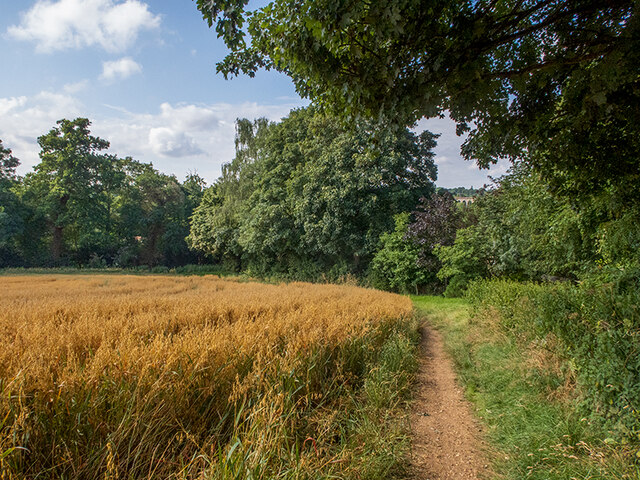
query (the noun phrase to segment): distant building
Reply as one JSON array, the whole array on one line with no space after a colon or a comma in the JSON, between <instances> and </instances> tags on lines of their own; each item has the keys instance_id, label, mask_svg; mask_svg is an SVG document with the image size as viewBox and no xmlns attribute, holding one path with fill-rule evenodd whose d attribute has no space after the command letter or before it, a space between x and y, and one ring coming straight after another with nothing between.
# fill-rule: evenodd
<instances>
[{"instance_id":1,"label":"distant building","mask_svg":"<svg viewBox=\"0 0 640 480\"><path fill-rule=\"evenodd\" d=\"M466 205L469 205L474 202L475 198L476 197L468 197L460 196L456 196L453 198L457 201L456 202L462 203Z\"/></svg>"}]
</instances>

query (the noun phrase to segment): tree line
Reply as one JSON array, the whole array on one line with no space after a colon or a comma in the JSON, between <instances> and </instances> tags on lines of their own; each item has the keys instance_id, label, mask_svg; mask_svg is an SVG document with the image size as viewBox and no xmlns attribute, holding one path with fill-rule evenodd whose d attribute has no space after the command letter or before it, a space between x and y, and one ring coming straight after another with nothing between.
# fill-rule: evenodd
<instances>
[{"instance_id":1,"label":"tree line","mask_svg":"<svg viewBox=\"0 0 640 480\"><path fill-rule=\"evenodd\" d=\"M566 279L577 281L607 271L613 277L630 275L638 265L640 234L634 220L640 211L640 23L637 3L631 0L599 1L528 0L423 2L406 0L390 3L385 0L332 2L327 0L274 1L254 10L242 0L196 1L198 10L231 51L216 67L226 77L244 74L252 76L261 68L278 70L291 78L299 94L310 99L316 108L341 120L343 125L365 122L372 133L372 142L394 130L401 131L421 118L448 115L456 122L458 134L468 134L460 153L484 168L504 158L512 162L513 170L464 213L453 207L452 199L434 198L404 210L382 240L381 251L374 254L371 272L378 285L411 292L435 278L459 294L472 278L500 277L522 280Z\"/></svg>"},{"instance_id":2,"label":"tree line","mask_svg":"<svg viewBox=\"0 0 640 480\"><path fill-rule=\"evenodd\" d=\"M5 267L66 266L118 266L123 267L167 265L172 266L198 261L198 254L189 249L185 239L189 232L189 217L200 202L205 184L197 174L190 175L182 182L130 157L122 158L105 152L110 143L89 133L90 121L84 117L73 120L60 120L54 128L38 139L41 162L22 178L15 173L20 161L0 141L0 265Z\"/></svg>"},{"instance_id":3,"label":"tree line","mask_svg":"<svg viewBox=\"0 0 640 480\"><path fill-rule=\"evenodd\" d=\"M427 131L418 135L407 129L390 128L382 132L365 121L348 126L331 114L311 107L293 111L280 122L240 119L236 122L236 157L222 168L222 174L209 188L197 174L191 174L182 182L134 159L106 153L110 143L91 134L89 119L61 120L50 132L38 138L41 162L22 178L15 173L19 162L5 146L0 152L0 266L174 267L194 263L216 264L227 271L302 280L336 280L349 275L370 286L401 292L443 292L460 296L472 279L501 277L522 280L577 280L589 274L638 264L638 204L633 192L619 191L618 185L580 196L562 195L534 168L521 162L492 189L436 189L436 169L433 150L437 136ZM471 193L477 200L471 206L457 204L452 194Z\"/></svg>"},{"instance_id":4,"label":"tree line","mask_svg":"<svg viewBox=\"0 0 640 480\"><path fill-rule=\"evenodd\" d=\"M190 174L183 182L157 171L152 165L107 153L109 141L91 135L89 119L61 120L46 134L38 138L41 161L25 176L15 174L20 161L2 146L0 180L0 265L4 267L78 266L99 267L178 266L194 263L220 264L227 271L310 280L335 279L349 275L365 280L382 235L394 227L394 215L412 210L421 198L428 198L435 190L436 169L433 150L437 136L427 131L417 135L409 130L390 130L384 135L373 135L371 126L363 122L347 129L338 119L310 108L293 111L278 124L264 119L236 121L236 157L222 168L222 175L209 188L197 174Z\"/></svg>"}]
</instances>

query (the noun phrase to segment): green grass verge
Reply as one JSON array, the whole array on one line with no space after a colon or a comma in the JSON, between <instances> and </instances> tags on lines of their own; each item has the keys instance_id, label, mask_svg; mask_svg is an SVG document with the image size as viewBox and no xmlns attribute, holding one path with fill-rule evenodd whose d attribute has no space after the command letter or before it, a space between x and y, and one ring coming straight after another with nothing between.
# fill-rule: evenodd
<instances>
[{"instance_id":1,"label":"green grass verge","mask_svg":"<svg viewBox=\"0 0 640 480\"><path fill-rule=\"evenodd\" d=\"M487 438L492 448L493 465L496 478L508 479L571 480L640 479L640 472L635 451L631 447L609 444L606 432L599 431L586 420L577 414L571 384L565 380L563 368L549 354L544 345L523 345L499 325L497 318L470 318L468 304L464 299L451 299L417 296L412 298L419 313L427 317L429 322L443 333L447 349L452 356L461 382L465 386L466 395L474 404L478 417L486 424Z\"/></svg>"},{"instance_id":2,"label":"green grass verge","mask_svg":"<svg viewBox=\"0 0 640 480\"><path fill-rule=\"evenodd\" d=\"M147 275L151 274L200 275L237 276L238 274L229 271L218 265L186 265L172 268L164 266L159 266L153 267L143 266L127 268L111 267L31 267L27 268L21 267L14 267L0 268L0 275L14 276L15 275L84 275L107 274Z\"/></svg>"}]
</instances>

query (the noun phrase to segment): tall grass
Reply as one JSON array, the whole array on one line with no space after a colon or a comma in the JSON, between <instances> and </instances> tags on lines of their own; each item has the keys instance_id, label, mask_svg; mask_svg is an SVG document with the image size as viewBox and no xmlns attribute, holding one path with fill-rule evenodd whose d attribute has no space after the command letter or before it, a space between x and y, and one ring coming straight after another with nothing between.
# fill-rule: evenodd
<instances>
[{"instance_id":1,"label":"tall grass","mask_svg":"<svg viewBox=\"0 0 640 480\"><path fill-rule=\"evenodd\" d=\"M0 306L0 472L4 478L216 478L384 478L400 468L404 442L402 420L385 422L384 415L396 415L410 383L411 369L404 359L413 359L415 324L410 301L404 297L354 287L304 284L270 285L238 282L211 277L135 277L111 276L37 276L0 278L3 300Z\"/></svg>"}]
</instances>

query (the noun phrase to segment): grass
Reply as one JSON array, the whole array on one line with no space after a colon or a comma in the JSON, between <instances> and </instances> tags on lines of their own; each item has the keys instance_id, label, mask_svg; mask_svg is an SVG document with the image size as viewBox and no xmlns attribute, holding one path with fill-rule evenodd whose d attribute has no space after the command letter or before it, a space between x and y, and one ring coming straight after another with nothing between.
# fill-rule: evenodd
<instances>
[{"instance_id":1,"label":"grass","mask_svg":"<svg viewBox=\"0 0 640 480\"><path fill-rule=\"evenodd\" d=\"M0 276L52 275L103 275L107 274L124 275L152 275L156 274L171 275L201 275L234 276L241 276L238 274L227 270L220 265L212 264L195 265L191 264L172 268L164 266L151 267L147 266L129 267L125 268L121 267L92 267L88 266L82 267L65 266L57 267L10 267L0 268Z\"/></svg>"},{"instance_id":2,"label":"grass","mask_svg":"<svg viewBox=\"0 0 640 480\"><path fill-rule=\"evenodd\" d=\"M416 324L411 303L406 297L349 286L303 284L269 285L210 277L87 275L7 276L0 278L3 301L0 305L0 478L5 479L313 479L383 479L403 477L403 458L408 448L406 405L416 362Z\"/></svg>"},{"instance_id":3,"label":"grass","mask_svg":"<svg viewBox=\"0 0 640 480\"><path fill-rule=\"evenodd\" d=\"M565 367L554 358L544 344L524 345L502 328L497 318L487 315L470 319L468 304L464 299L447 299L439 297L413 297L413 302L419 312L444 334L446 346L453 358L462 384L478 415L487 427L487 437L494 451L494 470L500 479L582 480L640 479L640 470L635 458L635 452L624 446L607 444L606 432L599 431L586 420L576 414L572 383Z\"/></svg>"}]
</instances>

